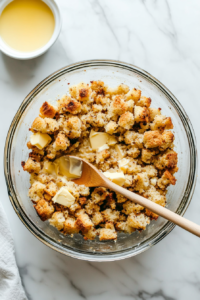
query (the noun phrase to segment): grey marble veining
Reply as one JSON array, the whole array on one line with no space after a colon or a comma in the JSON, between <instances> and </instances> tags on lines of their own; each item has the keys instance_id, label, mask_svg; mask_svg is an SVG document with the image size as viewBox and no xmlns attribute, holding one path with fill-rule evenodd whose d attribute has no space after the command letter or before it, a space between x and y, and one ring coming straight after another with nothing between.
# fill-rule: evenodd
<instances>
[{"instance_id":1,"label":"grey marble veining","mask_svg":"<svg viewBox=\"0 0 200 300\"><path fill-rule=\"evenodd\" d=\"M136 65L148 71L166 85L176 96L181 102L192 121L196 134L198 145L200 140L199 119L200 104L199 95L200 65L200 2L196 0L122 0L76 0L70 1L58 0L61 10L63 21L63 26L61 34L57 42L47 53L40 57L29 61L19 61L9 58L0 52L0 94L1 108L0 153L2 158L6 134L12 119L21 102L34 86L51 73L67 64L88 59L113 59L125 61ZM92 263L73 259L57 253L39 242L23 225L16 215L9 201L3 174L3 163L1 159L0 185L1 189L1 200L8 216L15 242L17 260L23 284L30 300L78 299L97 300L109 299L122 300L195 300L200 299L200 242L198 238L176 227L164 240L146 252L138 256L121 261L106 263ZM198 178L195 192L190 206L185 216L195 222L200 223L200 183Z\"/></svg>"}]
</instances>

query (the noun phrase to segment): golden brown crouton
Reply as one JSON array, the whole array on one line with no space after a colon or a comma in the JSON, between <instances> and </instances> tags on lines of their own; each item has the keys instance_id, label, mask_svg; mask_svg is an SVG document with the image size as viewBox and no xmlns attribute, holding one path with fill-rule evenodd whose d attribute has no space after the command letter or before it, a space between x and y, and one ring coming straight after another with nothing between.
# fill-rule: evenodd
<instances>
[{"instance_id":1,"label":"golden brown crouton","mask_svg":"<svg viewBox=\"0 0 200 300\"><path fill-rule=\"evenodd\" d=\"M175 167L176 167L178 161L177 154L175 151L171 150L167 150L167 152L165 154L161 155L159 155L155 161L155 167L161 170L166 169L164 168L173 169Z\"/></svg>"},{"instance_id":2,"label":"golden brown crouton","mask_svg":"<svg viewBox=\"0 0 200 300\"><path fill-rule=\"evenodd\" d=\"M80 83L80 84L72 86L69 88L69 92L73 98L74 98L80 101L85 102L83 101L88 101L92 91L91 92L91 87L90 89L89 85L88 85L84 83Z\"/></svg>"},{"instance_id":3,"label":"golden brown crouton","mask_svg":"<svg viewBox=\"0 0 200 300\"><path fill-rule=\"evenodd\" d=\"M119 211L117 211L113 210L109 208L107 209L103 211L102 210L102 214L103 216L105 221L111 222L115 222L114 223L118 220L120 212L119 214Z\"/></svg>"},{"instance_id":4,"label":"golden brown crouton","mask_svg":"<svg viewBox=\"0 0 200 300\"><path fill-rule=\"evenodd\" d=\"M139 106L135 106L134 111L135 122L149 122L149 112L148 108Z\"/></svg>"},{"instance_id":5,"label":"golden brown crouton","mask_svg":"<svg viewBox=\"0 0 200 300\"><path fill-rule=\"evenodd\" d=\"M105 131L109 134L113 134L117 128L118 126L118 124L116 122L112 121L110 121L110 122L106 124L105 129Z\"/></svg>"},{"instance_id":6,"label":"golden brown crouton","mask_svg":"<svg viewBox=\"0 0 200 300\"><path fill-rule=\"evenodd\" d=\"M46 124L44 119L40 117L36 117L32 124L31 129L31 131L39 131L43 133L46 131Z\"/></svg>"},{"instance_id":7,"label":"golden brown crouton","mask_svg":"<svg viewBox=\"0 0 200 300\"><path fill-rule=\"evenodd\" d=\"M126 110L132 113L133 113L134 109L134 101L133 100L130 100L126 101Z\"/></svg>"},{"instance_id":8,"label":"golden brown crouton","mask_svg":"<svg viewBox=\"0 0 200 300\"><path fill-rule=\"evenodd\" d=\"M139 193L143 193L149 186L149 178L146 172L144 173L140 173L134 176L135 187L134 187L136 191L139 191Z\"/></svg>"},{"instance_id":9,"label":"golden brown crouton","mask_svg":"<svg viewBox=\"0 0 200 300\"><path fill-rule=\"evenodd\" d=\"M36 173L36 174L40 172L41 168L40 163L38 162L33 161L30 157L26 162L22 162L21 164L23 168L23 170L28 172L29 173Z\"/></svg>"},{"instance_id":10,"label":"golden brown crouton","mask_svg":"<svg viewBox=\"0 0 200 300\"><path fill-rule=\"evenodd\" d=\"M46 126L44 133L48 133L51 134L58 130L59 128L57 121L53 119L49 118L44 118L44 119Z\"/></svg>"},{"instance_id":11,"label":"golden brown crouton","mask_svg":"<svg viewBox=\"0 0 200 300\"><path fill-rule=\"evenodd\" d=\"M127 198L119 193L116 193L117 199L118 204L119 203L123 203L127 201Z\"/></svg>"},{"instance_id":12,"label":"golden brown crouton","mask_svg":"<svg viewBox=\"0 0 200 300\"><path fill-rule=\"evenodd\" d=\"M39 200L41 201L38 201L36 205L34 206L36 210L42 221L44 221L50 218L52 214L54 211L54 207L48 203L48 202L43 199Z\"/></svg>"},{"instance_id":13,"label":"golden brown crouton","mask_svg":"<svg viewBox=\"0 0 200 300\"><path fill-rule=\"evenodd\" d=\"M91 87L92 91L95 91L97 95L103 95L103 96L105 95L107 91L107 87L105 86L103 81L91 81Z\"/></svg>"},{"instance_id":14,"label":"golden brown crouton","mask_svg":"<svg viewBox=\"0 0 200 300\"><path fill-rule=\"evenodd\" d=\"M100 241L107 240L113 240L117 239L117 235L116 231L115 231L111 229L101 228L103 229L100 229L99 239Z\"/></svg>"},{"instance_id":15,"label":"golden brown crouton","mask_svg":"<svg viewBox=\"0 0 200 300\"><path fill-rule=\"evenodd\" d=\"M37 117L33 122L31 129L32 132L34 132L38 131L42 133L50 133L50 134L58 130L59 128L58 124L56 120L50 118L46 118L46 116L44 119L40 117Z\"/></svg>"},{"instance_id":16,"label":"golden brown crouton","mask_svg":"<svg viewBox=\"0 0 200 300\"><path fill-rule=\"evenodd\" d=\"M87 198L85 197L81 197L80 196L79 201L81 205L82 206L86 204L87 200Z\"/></svg>"},{"instance_id":17,"label":"golden brown crouton","mask_svg":"<svg viewBox=\"0 0 200 300\"><path fill-rule=\"evenodd\" d=\"M165 129L173 129L173 126L172 121L170 117L167 117L163 115L156 115L152 124L150 126L152 131L153 130L158 130L163 131Z\"/></svg>"},{"instance_id":18,"label":"golden brown crouton","mask_svg":"<svg viewBox=\"0 0 200 300\"><path fill-rule=\"evenodd\" d=\"M55 227L59 230L62 230L64 226L65 218L62 212L56 212L52 215L51 219L49 219L50 224Z\"/></svg>"},{"instance_id":19,"label":"golden brown crouton","mask_svg":"<svg viewBox=\"0 0 200 300\"><path fill-rule=\"evenodd\" d=\"M77 188L79 193L80 193L81 196L86 196L90 195L90 191L89 187L87 187L83 185L79 185Z\"/></svg>"},{"instance_id":20,"label":"golden brown crouton","mask_svg":"<svg viewBox=\"0 0 200 300\"><path fill-rule=\"evenodd\" d=\"M162 134L162 144L159 148L160 151L163 151L167 149L167 148L171 148L173 147L174 135L171 131L164 131Z\"/></svg>"},{"instance_id":21,"label":"golden brown crouton","mask_svg":"<svg viewBox=\"0 0 200 300\"><path fill-rule=\"evenodd\" d=\"M124 84L120 84L120 85L114 88L109 88L107 89L107 93L110 95L124 94L128 93L129 89L129 88L128 86Z\"/></svg>"},{"instance_id":22,"label":"golden brown crouton","mask_svg":"<svg viewBox=\"0 0 200 300\"><path fill-rule=\"evenodd\" d=\"M53 145L56 151L60 151L60 150L64 151L69 147L70 143L69 139L67 138L63 132L59 132L57 136Z\"/></svg>"},{"instance_id":23,"label":"golden brown crouton","mask_svg":"<svg viewBox=\"0 0 200 300\"><path fill-rule=\"evenodd\" d=\"M92 228L87 231L85 231L83 232L84 240L94 240L97 235L97 230L94 228Z\"/></svg>"},{"instance_id":24,"label":"golden brown crouton","mask_svg":"<svg viewBox=\"0 0 200 300\"><path fill-rule=\"evenodd\" d=\"M97 164L102 163L104 163L106 159L110 157L110 150L109 152L106 148L105 150L100 151L102 152L97 152L96 157L96 162Z\"/></svg>"},{"instance_id":25,"label":"golden brown crouton","mask_svg":"<svg viewBox=\"0 0 200 300\"><path fill-rule=\"evenodd\" d=\"M32 201L38 202L42 197L43 199L43 196L45 189L46 186L40 182L39 181L35 181L32 185L29 190L28 195Z\"/></svg>"},{"instance_id":26,"label":"golden brown crouton","mask_svg":"<svg viewBox=\"0 0 200 300\"><path fill-rule=\"evenodd\" d=\"M101 112L103 110L103 106L102 105L94 104L92 106L92 111L96 113Z\"/></svg>"},{"instance_id":27,"label":"golden brown crouton","mask_svg":"<svg viewBox=\"0 0 200 300\"><path fill-rule=\"evenodd\" d=\"M44 102L40 109L40 117L45 118L45 117L50 118L54 118L55 115L57 111L57 108L46 101L47 102Z\"/></svg>"},{"instance_id":28,"label":"golden brown crouton","mask_svg":"<svg viewBox=\"0 0 200 300\"><path fill-rule=\"evenodd\" d=\"M119 95L115 96L114 96L110 106L110 110L113 115L120 115L125 113L126 111L126 107L127 109L126 103L124 101L123 97Z\"/></svg>"},{"instance_id":29,"label":"golden brown crouton","mask_svg":"<svg viewBox=\"0 0 200 300\"><path fill-rule=\"evenodd\" d=\"M81 110L81 103L76 100L70 97L65 95L59 100L58 101L58 109L60 114L62 114L68 112L72 114L78 114Z\"/></svg>"},{"instance_id":30,"label":"golden brown crouton","mask_svg":"<svg viewBox=\"0 0 200 300\"><path fill-rule=\"evenodd\" d=\"M131 187L133 183L133 176L131 175L125 174L125 182L123 186L124 187Z\"/></svg>"},{"instance_id":31,"label":"golden brown crouton","mask_svg":"<svg viewBox=\"0 0 200 300\"><path fill-rule=\"evenodd\" d=\"M148 164L152 163L153 158L155 154L155 151L154 151L147 149L143 148L145 149L142 149L142 155L141 157L142 161Z\"/></svg>"},{"instance_id":32,"label":"golden brown crouton","mask_svg":"<svg viewBox=\"0 0 200 300\"><path fill-rule=\"evenodd\" d=\"M136 229L132 227L131 227L127 224L127 220L126 222L124 221L120 222L117 222L115 226L117 230L122 231L126 232L124 233L128 233L130 234L135 231L136 231Z\"/></svg>"},{"instance_id":33,"label":"golden brown crouton","mask_svg":"<svg viewBox=\"0 0 200 300\"><path fill-rule=\"evenodd\" d=\"M129 91L126 95L126 100L130 100L130 99L134 100L135 104L137 103L141 96L141 91L135 88L133 88L133 89Z\"/></svg>"},{"instance_id":34,"label":"golden brown crouton","mask_svg":"<svg viewBox=\"0 0 200 300\"><path fill-rule=\"evenodd\" d=\"M83 231L87 231L93 227L93 224L88 215L84 213L85 214L81 214L77 217L76 224L79 229L79 230Z\"/></svg>"},{"instance_id":35,"label":"golden brown crouton","mask_svg":"<svg viewBox=\"0 0 200 300\"><path fill-rule=\"evenodd\" d=\"M134 117L132 113L130 112L124 112L126 113L122 114L120 118L119 117L119 121L118 124L122 127L128 130L129 129L131 129L134 124Z\"/></svg>"},{"instance_id":36,"label":"golden brown crouton","mask_svg":"<svg viewBox=\"0 0 200 300\"><path fill-rule=\"evenodd\" d=\"M94 203L93 201L89 200L85 206L85 210L88 215L92 215L96 212L99 212L100 210L100 206Z\"/></svg>"},{"instance_id":37,"label":"golden brown crouton","mask_svg":"<svg viewBox=\"0 0 200 300\"><path fill-rule=\"evenodd\" d=\"M126 214L127 215L128 215L134 212L135 213L137 214L144 209L144 207L131 201L127 201L123 204L123 208L122 213Z\"/></svg>"},{"instance_id":38,"label":"golden brown crouton","mask_svg":"<svg viewBox=\"0 0 200 300\"><path fill-rule=\"evenodd\" d=\"M135 146L131 146L127 151L127 155L133 158L137 158L140 154L140 149L139 149Z\"/></svg>"},{"instance_id":39,"label":"golden brown crouton","mask_svg":"<svg viewBox=\"0 0 200 300\"><path fill-rule=\"evenodd\" d=\"M142 172L146 172L149 178L154 177L156 177L158 172L154 166L152 165L148 165L142 168Z\"/></svg>"},{"instance_id":40,"label":"golden brown crouton","mask_svg":"<svg viewBox=\"0 0 200 300\"><path fill-rule=\"evenodd\" d=\"M158 184L159 188L164 189L170 184L175 185L176 183L176 179L167 169L163 174L161 178L157 181L157 186Z\"/></svg>"},{"instance_id":41,"label":"golden brown crouton","mask_svg":"<svg viewBox=\"0 0 200 300\"><path fill-rule=\"evenodd\" d=\"M105 189L107 188L101 187L97 187L99 188L95 188L91 195L92 199L92 200L94 203L98 203L104 201L108 195L110 193Z\"/></svg>"},{"instance_id":42,"label":"golden brown crouton","mask_svg":"<svg viewBox=\"0 0 200 300\"><path fill-rule=\"evenodd\" d=\"M149 108L147 107L150 107L151 103L151 98L150 97L148 98L144 96L143 95L137 103L137 106L145 107Z\"/></svg>"},{"instance_id":43,"label":"golden brown crouton","mask_svg":"<svg viewBox=\"0 0 200 300\"><path fill-rule=\"evenodd\" d=\"M100 223L104 221L104 219L101 213L102 212L96 212L93 214L92 221L95 226L96 226L100 224Z\"/></svg>"},{"instance_id":44,"label":"golden brown crouton","mask_svg":"<svg viewBox=\"0 0 200 300\"><path fill-rule=\"evenodd\" d=\"M45 192L51 196L51 197L55 196L55 195L57 192L57 187L55 183L51 181L51 182L48 183L45 188Z\"/></svg>"},{"instance_id":45,"label":"golden brown crouton","mask_svg":"<svg viewBox=\"0 0 200 300\"><path fill-rule=\"evenodd\" d=\"M66 134L70 139L74 139L80 137L81 135L81 127L82 123L80 119L76 116L72 117L69 117L66 122L65 120L64 124L64 131Z\"/></svg>"},{"instance_id":46,"label":"golden brown crouton","mask_svg":"<svg viewBox=\"0 0 200 300\"><path fill-rule=\"evenodd\" d=\"M158 132L160 131L149 131L144 133L144 144L146 148L151 148L160 147L162 144L162 137L160 133Z\"/></svg>"},{"instance_id":47,"label":"golden brown crouton","mask_svg":"<svg viewBox=\"0 0 200 300\"><path fill-rule=\"evenodd\" d=\"M65 220L64 224L64 228L63 230L65 234L75 234L79 232L79 229L77 225L76 226L76 222L75 218L71 217L69 217Z\"/></svg>"},{"instance_id":48,"label":"golden brown crouton","mask_svg":"<svg viewBox=\"0 0 200 300\"><path fill-rule=\"evenodd\" d=\"M139 230L145 230L147 225L150 223L150 219L146 216L144 214L136 215L135 213L131 213L128 217L127 219L127 223L129 226Z\"/></svg>"},{"instance_id":49,"label":"golden brown crouton","mask_svg":"<svg viewBox=\"0 0 200 300\"><path fill-rule=\"evenodd\" d=\"M159 191L156 190L155 187L151 186L151 188L143 195L146 197L150 200L162 206L165 206L166 200L166 199L165 195L161 195ZM154 213L147 209L145 210L145 214L151 218L156 220L158 217L158 215Z\"/></svg>"},{"instance_id":50,"label":"golden brown crouton","mask_svg":"<svg viewBox=\"0 0 200 300\"><path fill-rule=\"evenodd\" d=\"M150 121L151 123L154 119L156 115L161 115L161 108L157 108L159 109L149 107L150 117Z\"/></svg>"}]
</instances>

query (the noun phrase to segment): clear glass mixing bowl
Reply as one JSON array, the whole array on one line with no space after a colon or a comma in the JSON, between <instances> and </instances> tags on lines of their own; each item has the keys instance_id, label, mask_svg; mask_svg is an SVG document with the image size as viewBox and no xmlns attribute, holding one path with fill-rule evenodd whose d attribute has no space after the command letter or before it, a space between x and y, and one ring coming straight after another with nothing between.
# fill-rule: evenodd
<instances>
[{"instance_id":1,"label":"clear glass mixing bowl","mask_svg":"<svg viewBox=\"0 0 200 300\"><path fill-rule=\"evenodd\" d=\"M41 241L45 244L61 253L80 259L92 261L109 261L121 259L136 255L148 249L157 243L162 239L176 226L160 217L157 221L152 221L145 231L140 233L136 231L130 235L119 233L118 238L116 242L111 241L101 242L97 240L91 241L85 241L79 233L73 237L63 235L53 227L49 225L48 221L42 222L36 213L34 208L27 195L29 187L29 174L22 171L21 162L28 158L28 150L26 144L29 139L30 134L29 129L35 117L38 116L39 109L44 101L49 100L53 102L67 92L69 88L69 84L75 84L82 81L87 82L94 80L101 80L110 86L115 86L124 83L131 87L135 87L141 89L144 95L152 98L152 107L161 107L163 114L172 118L174 126L175 138L175 149L178 153L178 164L179 170L176 175L177 181L176 185L170 187L167 196L167 208L179 214L183 215L188 207L194 191L196 179L197 167L197 159L195 135L190 121L182 106L172 93L162 84L156 79L148 73L132 65L116 61L95 60L93 61L86 61L65 67L49 76L33 89L22 103L13 120L8 133L5 146L5 155L4 159L5 167L5 174L10 200L17 214L26 227Z\"/></svg>"}]
</instances>

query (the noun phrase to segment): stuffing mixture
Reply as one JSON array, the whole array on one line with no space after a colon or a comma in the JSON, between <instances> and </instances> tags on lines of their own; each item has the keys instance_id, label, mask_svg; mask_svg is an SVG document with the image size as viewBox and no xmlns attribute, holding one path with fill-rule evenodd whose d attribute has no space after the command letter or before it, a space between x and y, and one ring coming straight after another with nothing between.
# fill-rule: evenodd
<instances>
[{"instance_id":1,"label":"stuffing mixture","mask_svg":"<svg viewBox=\"0 0 200 300\"><path fill-rule=\"evenodd\" d=\"M56 106L47 102L43 103L38 117L34 120L30 129L33 133L27 145L31 151L28 160L22 163L22 168L30 174L30 188L28 194L38 215L43 221L48 220L50 224L63 233L71 235L81 233L85 239L93 240L97 235L100 241L117 239L117 232L122 231L129 234L137 230L145 230L151 219L157 219L158 215L131 201L121 195L103 187L90 188L75 184L71 179L78 178L78 168L69 161L68 155L74 155L82 158L91 163L105 174L112 181L164 207L166 203L167 188L170 184L175 185L176 181L174 173L178 171L177 162L177 153L173 150L174 134L169 130L173 128L172 119L161 114L161 108L151 108L151 99L142 95L140 90L135 88L131 89L123 83L116 88L110 88L101 81L91 81L90 84L81 83L77 85L69 87L69 93L58 100Z\"/></svg>"}]
</instances>

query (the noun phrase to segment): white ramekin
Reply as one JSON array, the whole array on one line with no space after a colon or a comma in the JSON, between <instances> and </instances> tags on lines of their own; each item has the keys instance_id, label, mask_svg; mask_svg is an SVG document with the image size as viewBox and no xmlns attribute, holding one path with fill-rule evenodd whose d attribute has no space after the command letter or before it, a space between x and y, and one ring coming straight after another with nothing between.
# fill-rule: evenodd
<instances>
[{"instance_id":1,"label":"white ramekin","mask_svg":"<svg viewBox=\"0 0 200 300\"><path fill-rule=\"evenodd\" d=\"M13 58L22 60L26 60L31 59L37 57L41 55L45 52L54 44L58 37L60 33L61 29L61 24L62 26L60 11L58 6L54 0L41 0L44 2L49 6L53 13L55 20L55 27L54 32L51 38L46 45L34 51L30 52L24 52L18 51L14 49L9 46L3 41L1 37L0 38L0 50L5 54ZM9 3L13 1L14 0L2 0L4 1L0 1L0 16L4 9Z\"/></svg>"}]
</instances>

